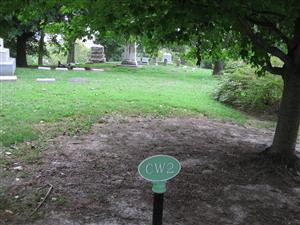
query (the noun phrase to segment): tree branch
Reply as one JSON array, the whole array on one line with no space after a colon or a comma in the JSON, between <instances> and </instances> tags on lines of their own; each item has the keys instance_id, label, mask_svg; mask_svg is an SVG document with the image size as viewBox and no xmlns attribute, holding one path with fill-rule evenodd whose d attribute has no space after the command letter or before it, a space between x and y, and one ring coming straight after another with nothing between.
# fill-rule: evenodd
<instances>
[{"instance_id":1,"label":"tree branch","mask_svg":"<svg viewBox=\"0 0 300 225\"><path fill-rule=\"evenodd\" d=\"M273 67L270 61L270 59L267 61L266 70L275 75L278 75L283 76L284 74L284 68L282 67Z\"/></svg>"},{"instance_id":2,"label":"tree branch","mask_svg":"<svg viewBox=\"0 0 300 225\"><path fill-rule=\"evenodd\" d=\"M287 45L289 44L291 40L284 34L283 33L282 31L277 28L275 24L270 21L266 18L263 18L263 21L254 19L255 18L247 17L245 18L250 22L255 23L253 24L259 25L265 27L271 31L272 31L280 37Z\"/></svg>"},{"instance_id":3,"label":"tree branch","mask_svg":"<svg viewBox=\"0 0 300 225\"><path fill-rule=\"evenodd\" d=\"M253 32L253 31L250 26L248 21L244 18L240 18L240 21L244 27L248 35L253 42L265 50L270 54L279 58L285 63L286 63L289 61L289 57L282 51L280 49L269 44L258 34Z\"/></svg>"}]
</instances>

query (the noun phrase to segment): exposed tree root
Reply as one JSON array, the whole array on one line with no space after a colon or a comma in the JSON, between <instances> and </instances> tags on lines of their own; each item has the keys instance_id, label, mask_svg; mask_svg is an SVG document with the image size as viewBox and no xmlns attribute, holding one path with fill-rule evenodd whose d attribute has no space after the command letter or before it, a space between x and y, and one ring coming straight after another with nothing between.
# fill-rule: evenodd
<instances>
[{"instance_id":1,"label":"exposed tree root","mask_svg":"<svg viewBox=\"0 0 300 225\"><path fill-rule=\"evenodd\" d=\"M272 147L269 147L264 150L264 151L260 153L261 158L268 164L273 168L282 168L287 169L292 172L295 174L293 175L298 175L299 177L300 171L300 159L294 154L285 154L279 153L281 154L272 153L271 148Z\"/></svg>"}]
</instances>

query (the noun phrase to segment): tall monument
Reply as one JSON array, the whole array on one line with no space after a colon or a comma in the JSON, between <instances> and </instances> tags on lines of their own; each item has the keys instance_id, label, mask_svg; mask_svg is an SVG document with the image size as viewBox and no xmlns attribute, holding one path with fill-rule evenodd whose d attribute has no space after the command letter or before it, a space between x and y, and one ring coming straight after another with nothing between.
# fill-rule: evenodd
<instances>
[{"instance_id":1,"label":"tall monument","mask_svg":"<svg viewBox=\"0 0 300 225\"><path fill-rule=\"evenodd\" d=\"M15 58L11 58L10 55L10 50L6 48L4 48L4 42L2 38L0 38L0 81L5 81L16 80L17 78L15 75L16 66L16 62Z\"/></svg>"},{"instance_id":2,"label":"tall monument","mask_svg":"<svg viewBox=\"0 0 300 225\"><path fill-rule=\"evenodd\" d=\"M122 59L122 65L135 66L137 66L138 65L137 60L137 47L136 43L132 43L130 44L126 44L124 48L124 51Z\"/></svg>"}]
</instances>

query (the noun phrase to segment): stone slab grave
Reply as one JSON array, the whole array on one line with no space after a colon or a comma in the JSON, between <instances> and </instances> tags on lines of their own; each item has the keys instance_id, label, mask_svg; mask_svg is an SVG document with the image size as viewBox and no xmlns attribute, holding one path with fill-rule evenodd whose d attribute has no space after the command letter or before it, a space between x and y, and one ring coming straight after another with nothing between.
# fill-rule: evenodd
<instances>
[{"instance_id":1,"label":"stone slab grave","mask_svg":"<svg viewBox=\"0 0 300 225\"><path fill-rule=\"evenodd\" d=\"M16 66L16 62L15 58L11 58L10 55L10 50L6 48L4 48L4 41L1 37L0 39L0 81L13 81L17 80L17 77L15 75Z\"/></svg>"},{"instance_id":2,"label":"stone slab grave","mask_svg":"<svg viewBox=\"0 0 300 225\"><path fill-rule=\"evenodd\" d=\"M54 82L57 80L54 78L37 78L36 81L39 82L49 83L50 82Z\"/></svg>"},{"instance_id":3,"label":"stone slab grave","mask_svg":"<svg viewBox=\"0 0 300 225\"><path fill-rule=\"evenodd\" d=\"M0 82L3 81L16 81L17 80L17 76L0 76Z\"/></svg>"},{"instance_id":4,"label":"stone slab grave","mask_svg":"<svg viewBox=\"0 0 300 225\"><path fill-rule=\"evenodd\" d=\"M73 71L85 71L85 68L82 68L77 67L73 68Z\"/></svg>"},{"instance_id":5,"label":"stone slab grave","mask_svg":"<svg viewBox=\"0 0 300 225\"><path fill-rule=\"evenodd\" d=\"M172 55L169 53L164 53L162 58L162 62L165 64L163 65L172 64Z\"/></svg>"},{"instance_id":6,"label":"stone slab grave","mask_svg":"<svg viewBox=\"0 0 300 225\"><path fill-rule=\"evenodd\" d=\"M91 53L88 63L105 63L106 61L105 53L104 50L104 46L100 45L93 45L91 48Z\"/></svg>"},{"instance_id":7,"label":"stone slab grave","mask_svg":"<svg viewBox=\"0 0 300 225\"><path fill-rule=\"evenodd\" d=\"M73 77L69 79L69 82L74 83L84 83L88 81L88 79L87 78L77 77Z\"/></svg>"},{"instance_id":8,"label":"stone slab grave","mask_svg":"<svg viewBox=\"0 0 300 225\"><path fill-rule=\"evenodd\" d=\"M124 47L124 51L122 55L122 63L120 64L128 66L132 66L136 67L138 65L137 60L137 47L136 43L132 43L130 44L126 44Z\"/></svg>"},{"instance_id":9,"label":"stone slab grave","mask_svg":"<svg viewBox=\"0 0 300 225\"><path fill-rule=\"evenodd\" d=\"M57 67L56 70L59 71L68 71L68 68L63 68Z\"/></svg>"},{"instance_id":10,"label":"stone slab grave","mask_svg":"<svg viewBox=\"0 0 300 225\"><path fill-rule=\"evenodd\" d=\"M51 68L49 67L45 67L39 66L38 69L41 70L51 70Z\"/></svg>"},{"instance_id":11,"label":"stone slab grave","mask_svg":"<svg viewBox=\"0 0 300 225\"><path fill-rule=\"evenodd\" d=\"M94 72L104 72L104 69L98 68L92 68L91 71Z\"/></svg>"}]
</instances>

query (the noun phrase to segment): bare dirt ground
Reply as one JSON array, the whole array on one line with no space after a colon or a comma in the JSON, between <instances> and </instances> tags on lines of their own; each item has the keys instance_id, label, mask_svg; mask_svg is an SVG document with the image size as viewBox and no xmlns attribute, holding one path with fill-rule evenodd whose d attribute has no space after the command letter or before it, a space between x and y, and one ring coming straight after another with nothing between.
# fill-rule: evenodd
<instances>
[{"instance_id":1,"label":"bare dirt ground","mask_svg":"<svg viewBox=\"0 0 300 225\"><path fill-rule=\"evenodd\" d=\"M41 163L37 165L27 165L24 169L34 175L17 182L7 179L1 183L9 189L11 197L18 195L20 200L28 203L28 194L40 193L39 197L43 196L48 189L41 190L37 189L47 184L53 185L54 189L32 220L21 211L12 213L2 213L0 224L61 225L142 225L151 224L152 210L152 201L151 184L140 178L137 172L137 165L146 157L157 154L168 154L177 158L182 164L182 171L177 177L168 182L168 190L165 196L164 225L171 225L267 225L300 225L300 183L298 179L287 172L271 169L260 161L257 154L271 142L273 132L200 118L183 118L155 119L114 117L105 119L99 124L94 125L89 135L75 136L62 136L48 141ZM35 203L26 205L32 210L36 207Z\"/></svg>"}]
</instances>

